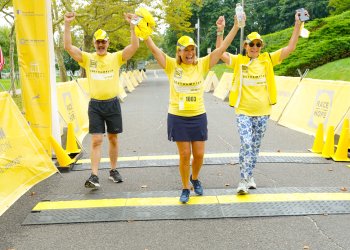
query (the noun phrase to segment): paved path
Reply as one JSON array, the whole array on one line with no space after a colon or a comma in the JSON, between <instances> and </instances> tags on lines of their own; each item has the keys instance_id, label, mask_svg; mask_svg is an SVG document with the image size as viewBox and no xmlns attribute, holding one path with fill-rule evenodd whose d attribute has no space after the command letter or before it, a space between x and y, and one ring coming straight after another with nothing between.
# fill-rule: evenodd
<instances>
[{"instance_id":1,"label":"paved path","mask_svg":"<svg viewBox=\"0 0 350 250\"><path fill-rule=\"evenodd\" d=\"M312 249L322 250L337 249L350 249L349 214L266 217L212 219L135 221L119 222L66 224L23 226L22 223L35 205L49 195L76 195L89 193L82 185L89 174L89 170L64 173L55 175L37 185L24 195L6 212L0 218L0 249L37 249L138 249L142 250L165 249ZM166 126L168 91L167 79L162 71L156 73L148 71L148 78L130 94L126 98L122 106L125 132L120 135L120 156L146 156L173 155L177 152L175 144L167 141ZM255 172L257 185L262 188L315 187L350 187L350 170L345 163L330 162L329 164L283 163L259 163ZM179 191L181 187L178 168L167 167L125 168L120 170L126 182L119 184L110 183L107 178L108 174L106 169L100 170L101 194L127 192L140 193L158 191ZM209 139L206 146L206 153L238 153L239 143L233 109L210 93L206 93L205 98L209 124ZM313 143L313 137L282 127L270 121L262 147L262 152L291 152L306 153ZM234 191L238 181L239 165L221 164L204 166L201 173L201 181L206 189L225 189ZM89 147L89 137L83 142L87 153L83 156L88 159ZM105 149L102 157L108 157Z\"/></svg>"}]
</instances>

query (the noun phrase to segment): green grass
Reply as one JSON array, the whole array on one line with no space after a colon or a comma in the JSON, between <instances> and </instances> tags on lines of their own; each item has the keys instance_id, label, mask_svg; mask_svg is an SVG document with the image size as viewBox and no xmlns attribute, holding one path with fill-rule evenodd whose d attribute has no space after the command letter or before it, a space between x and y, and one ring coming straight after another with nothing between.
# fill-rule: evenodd
<instances>
[{"instance_id":1,"label":"green grass","mask_svg":"<svg viewBox=\"0 0 350 250\"><path fill-rule=\"evenodd\" d=\"M328 80L337 80L350 81L350 57L348 58L347 58L328 63L310 71L307 75L306 77L309 78Z\"/></svg>"},{"instance_id":2,"label":"green grass","mask_svg":"<svg viewBox=\"0 0 350 250\"><path fill-rule=\"evenodd\" d=\"M4 91L3 90L4 87L6 91L7 90L10 88L11 84L11 83L10 79L0 79L0 85L1 83L0 87L0 91Z\"/></svg>"},{"instance_id":3,"label":"green grass","mask_svg":"<svg viewBox=\"0 0 350 250\"><path fill-rule=\"evenodd\" d=\"M232 73L233 71L232 69L227 67L225 63L221 63L216 65L211 69L211 70L215 72L215 73L219 80L225 71L226 72Z\"/></svg>"}]
</instances>

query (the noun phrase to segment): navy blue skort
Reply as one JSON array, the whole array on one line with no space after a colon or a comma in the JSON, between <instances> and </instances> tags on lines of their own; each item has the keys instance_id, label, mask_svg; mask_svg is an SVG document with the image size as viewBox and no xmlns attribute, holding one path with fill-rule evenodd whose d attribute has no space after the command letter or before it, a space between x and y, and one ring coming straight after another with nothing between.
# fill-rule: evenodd
<instances>
[{"instance_id":1,"label":"navy blue skort","mask_svg":"<svg viewBox=\"0 0 350 250\"><path fill-rule=\"evenodd\" d=\"M171 141L205 141L208 139L207 118L206 113L191 117L187 117L179 116L171 114L168 114L167 122L168 140Z\"/></svg>"}]
</instances>

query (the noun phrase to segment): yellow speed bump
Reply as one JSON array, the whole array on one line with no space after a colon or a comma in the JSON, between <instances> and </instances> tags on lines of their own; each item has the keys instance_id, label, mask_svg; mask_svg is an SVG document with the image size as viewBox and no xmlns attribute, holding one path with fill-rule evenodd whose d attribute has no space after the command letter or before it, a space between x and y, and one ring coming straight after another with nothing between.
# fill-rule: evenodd
<instances>
[{"instance_id":1,"label":"yellow speed bump","mask_svg":"<svg viewBox=\"0 0 350 250\"><path fill-rule=\"evenodd\" d=\"M336 201L334 200L346 201L350 201L350 193L289 193L267 194L230 195L210 196L190 196L190 200L186 205L199 205L218 204L249 203L286 202L309 201ZM126 198L106 199L84 200L58 201L48 201L40 202L34 207L32 211L50 210L57 209L71 209L92 208L115 207L123 207L158 206L180 206L185 205L179 202L179 197L151 197L147 198Z\"/></svg>"}]
</instances>

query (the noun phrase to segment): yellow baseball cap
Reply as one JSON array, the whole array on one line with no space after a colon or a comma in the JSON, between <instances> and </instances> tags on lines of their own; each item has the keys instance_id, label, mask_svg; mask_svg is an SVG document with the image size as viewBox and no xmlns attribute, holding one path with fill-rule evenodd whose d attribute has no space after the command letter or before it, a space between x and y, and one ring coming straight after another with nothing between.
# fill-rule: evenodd
<instances>
[{"instance_id":1,"label":"yellow baseball cap","mask_svg":"<svg viewBox=\"0 0 350 250\"><path fill-rule=\"evenodd\" d=\"M98 29L94 34L94 39L97 40L109 40L109 38L107 32L101 29Z\"/></svg>"},{"instance_id":2,"label":"yellow baseball cap","mask_svg":"<svg viewBox=\"0 0 350 250\"><path fill-rule=\"evenodd\" d=\"M256 32L251 32L246 38L246 42L248 42L248 43L254 40L261 40L259 41L263 42L263 40L260 35L261 34L259 34Z\"/></svg>"},{"instance_id":3,"label":"yellow baseball cap","mask_svg":"<svg viewBox=\"0 0 350 250\"><path fill-rule=\"evenodd\" d=\"M177 42L177 49L183 49L187 47L188 46L192 45L196 47L197 47L197 46L192 38L188 36L183 36L179 38Z\"/></svg>"}]
</instances>

